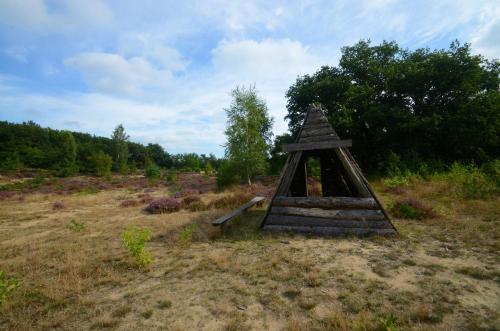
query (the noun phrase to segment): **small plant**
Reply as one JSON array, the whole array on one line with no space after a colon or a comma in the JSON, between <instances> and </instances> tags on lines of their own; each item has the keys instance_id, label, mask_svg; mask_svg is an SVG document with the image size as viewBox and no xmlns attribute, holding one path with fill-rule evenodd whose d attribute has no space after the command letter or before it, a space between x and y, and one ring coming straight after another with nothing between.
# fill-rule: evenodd
<instances>
[{"instance_id":1,"label":"small plant","mask_svg":"<svg viewBox=\"0 0 500 331\"><path fill-rule=\"evenodd\" d=\"M172 307L172 303L171 300L165 299L166 300L159 301L158 306L161 309L167 309L171 307Z\"/></svg>"},{"instance_id":2,"label":"small plant","mask_svg":"<svg viewBox=\"0 0 500 331\"><path fill-rule=\"evenodd\" d=\"M191 224L183 228L179 234L179 240L183 243L188 243L192 241L193 233L196 228L196 224Z\"/></svg>"},{"instance_id":3,"label":"small plant","mask_svg":"<svg viewBox=\"0 0 500 331\"><path fill-rule=\"evenodd\" d=\"M44 184L45 180L45 179L42 175L38 174L37 176L30 181L29 185L32 189L36 189L40 187Z\"/></svg>"},{"instance_id":4,"label":"small plant","mask_svg":"<svg viewBox=\"0 0 500 331\"><path fill-rule=\"evenodd\" d=\"M17 278L13 277L9 278L7 278L6 274L2 271L0 271L0 306L4 303L9 295L16 289L20 286L20 283Z\"/></svg>"},{"instance_id":5,"label":"small plant","mask_svg":"<svg viewBox=\"0 0 500 331\"><path fill-rule=\"evenodd\" d=\"M169 171L166 176L166 179L167 183L171 185L172 184L175 182L177 176L175 172L171 171Z\"/></svg>"},{"instance_id":6,"label":"small plant","mask_svg":"<svg viewBox=\"0 0 500 331\"><path fill-rule=\"evenodd\" d=\"M397 318L391 312L391 314L379 318L378 321L378 326L377 330L384 331L396 331L398 330L397 323Z\"/></svg>"},{"instance_id":7,"label":"small plant","mask_svg":"<svg viewBox=\"0 0 500 331\"><path fill-rule=\"evenodd\" d=\"M181 207L181 204L177 199L173 198L160 198L153 200L144 210L149 213L153 214L164 213L169 213L178 211Z\"/></svg>"},{"instance_id":8,"label":"small plant","mask_svg":"<svg viewBox=\"0 0 500 331\"><path fill-rule=\"evenodd\" d=\"M124 246L129 252L136 260L137 264L141 267L147 266L152 262L152 258L149 252L146 251L145 247L145 243L151 239L151 231L148 229L143 229L136 227L131 227L122 233L122 241Z\"/></svg>"},{"instance_id":9,"label":"small plant","mask_svg":"<svg viewBox=\"0 0 500 331\"><path fill-rule=\"evenodd\" d=\"M419 201L415 199L407 199L401 200L396 202L390 209L390 210L396 217L408 219L418 219L418 220L426 218L432 218L436 216L432 209L425 206Z\"/></svg>"},{"instance_id":10,"label":"small plant","mask_svg":"<svg viewBox=\"0 0 500 331\"><path fill-rule=\"evenodd\" d=\"M96 194L100 192L100 189L97 187L93 186L89 186L84 188L80 191L80 194L85 195L87 195Z\"/></svg>"},{"instance_id":11,"label":"small plant","mask_svg":"<svg viewBox=\"0 0 500 331\"><path fill-rule=\"evenodd\" d=\"M73 219L71 219L67 225L67 228L73 231L78 232L84 229L85 227L85 225L76 221Z\"/></svg>"},{"instance_id":12,"label":"small plant","mask_svg":"<svg viewBox=\"0 0 500 331\"><path fill-rule=\"evenodd\" d=\"M145 171L145 175L149 182L150 183L154 183L160 178L161 174L160 168L155 164L154 163L150 163L146 168Z\"/></svg>"}]
</instances>

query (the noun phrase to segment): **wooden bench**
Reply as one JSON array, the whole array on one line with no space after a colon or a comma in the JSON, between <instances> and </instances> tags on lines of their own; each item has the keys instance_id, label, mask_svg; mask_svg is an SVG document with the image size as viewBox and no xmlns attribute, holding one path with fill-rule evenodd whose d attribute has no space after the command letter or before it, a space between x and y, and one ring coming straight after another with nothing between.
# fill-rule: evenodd
<instances>
[{"instance_id":1,"label":"wooden bench","mask_svg":"<svg viewBox=\"0 0 500 331\"><path fill-rule=\"evenodd\" d=\"M213 227L214 226L221 226L221 231L222 231L224 224L235 217L241 214L253 206L262 202L265 198L263 197L255 197L250 201L237 209L228 214L223 216L212 222Z\"/></svg>"}]
</instances>

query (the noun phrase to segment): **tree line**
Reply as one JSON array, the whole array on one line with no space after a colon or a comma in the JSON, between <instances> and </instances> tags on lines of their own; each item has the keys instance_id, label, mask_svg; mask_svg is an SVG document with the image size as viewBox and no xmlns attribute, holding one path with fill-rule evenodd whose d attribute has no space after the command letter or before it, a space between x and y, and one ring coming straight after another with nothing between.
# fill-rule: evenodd
<instances>
[{"instance_id":1,"label":"tree line","mask_svg":"<svg viewBox=\"0 0 500 331\"><path fill-rule=\"evenodd\" d=\"M285 119L289 120L289 132L276 136L272 144L270 139L272 120L269 116L265 102L257 96L255 87L235 89L232 93L233 101L226 111L228 118L226 133L227 139L225 161L221 167L219 176L221 184L247 181L259 174L270 173L279 174L287 157L282 151L282 145L294 141L310 104L319 101L327 111L325 115L341 138L353 140L352 152L360 165L368 173L387 173L395 169L419 172L444 170L455 162L479 165L500 158L500 64L498 60L487 60L483 56L472 54L470 45L453 42L448 49L432 50L425 48L413 50L402 49L396 42L384 42L373 46L370 41L362 40L352 46L342 48L339 66L323 66L316 73L299 77L286 93L287 103L287 113Z\"/></svg>"},{"instance_id":2,"label":"tree line","mask_svg":"<svg viewBox=\"0 0 500 331\"><path fill-rule=\"evenodd\" d=\"M32 121L18 124L0 121L0 169L4 171L14 171L26 168L47 169L59 176L67 176L79 173L105 175L112 171L124 173L144 168L149 164L155 164L162 168L186 171L215 170L219 167L221 160L212 154L208 155L192 153L176 154L170 154L159 144L149 144L145 145L130 141L122 125L117 125L110 138L97 136L85 133L44 128Z\"/></svg>"}]
</instances>

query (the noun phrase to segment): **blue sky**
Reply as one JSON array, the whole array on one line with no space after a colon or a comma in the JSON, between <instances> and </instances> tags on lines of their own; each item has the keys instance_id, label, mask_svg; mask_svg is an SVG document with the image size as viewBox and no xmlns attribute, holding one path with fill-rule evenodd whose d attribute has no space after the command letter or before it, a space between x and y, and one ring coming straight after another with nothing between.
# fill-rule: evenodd
<instances>
[{"instance_id":1,"label":"blue sky","mask_svg":"<svg viewBox=\"0 0 500 331\"><path fill-rule=\"evenodd\" d=\"M485 0L415 1L379 0L351 1L182 1L20 0L0 0L0 119L15 122L32 120L44 126L109 136L116 125L122 122L133 141L159 143L171 153L188 152L223 154L225 117L224 108L230 104L229 92L236 86L254 84L275 118L274 133L279 134L287 130L285 92L300 74L314 73L321 65L337 65L341 47L368 38L377 43L383 40L394 40L404 47L412 49L421 47L446 48L453 39L472 43L473 50L490 58L500 58L500 4L496 1Z\"/></svg>"}]
</instances>

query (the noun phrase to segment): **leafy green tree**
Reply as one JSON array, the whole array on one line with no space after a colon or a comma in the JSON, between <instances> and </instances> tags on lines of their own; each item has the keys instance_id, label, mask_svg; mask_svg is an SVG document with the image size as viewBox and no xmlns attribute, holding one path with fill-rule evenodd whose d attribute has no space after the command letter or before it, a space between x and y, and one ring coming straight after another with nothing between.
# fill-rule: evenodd
<instances>
[{"instance_id":1,"label":"leafy green tree","mask_svg":"<svg viewBox=\"0 0 500 331\"><path fill-rule=\"evenodd\" d=\"M270 152L270 156L271 156L269 161L270 165L270 172L273 174L280 174L281 171L286 161L287 154L282 151L282 148L284 144L294 143L294 137L288 133L284 133L286 134L279 135L275 137L274 142L272 148Z\"/></svg>"},{"instance_id":2,"label":"leafy green tree","mask_svg":"<svg viewBox=\"0 0 500 331\"><path fill-rule=\"evenodd\" d=\"M74 137L72 133L68 131L61 131L57 133L58 138L58 142L57 144L59 148L55 152L56 161L53 162L57 165L58 171L58 175L63 176L67 176L75 174L78 170L76 166L77 148L76 142Z\"/></svg>"},{"instance_id":3,"label":"leafy green tree","mask_svg":"<svg viewBox=\"0 0 500 331\"><path fill-rule=\"evenodd\" d=\"M264 173L267 167L267 161L272 135L272 127L273 119L269 116L267 107L264 101L258 97L255 87L237 87L231 92L232 100L230 107L225 110L228 118L225 133L227 138L227 142L225 146L225 155L227 159L239 169L242 178L251 184L251 179L256 175Z\"/></svg>"},{"instance_id":4,"label":"leafy green tree","mask_svg":"<svg viewBox=\"0 0 500 331\"><path fill-rule=\"evenodd\" d=\"M98 151L90 156L88 161L95 175L101 177L110 175L113 161L111 156L101 151Z\"/></svg>"},{"instance_id":5,"label":"leafy green tree","mask_svg":"<svg viewBox=\"0 0 500 331\"><path fill-rule=\"evenodd\" d=\"M126 133L124 128L122 124L119 124L114 130L111 138L113 142L114 152L114 161L115 169L123 173L127 172L128 154L128 141L129 137Z\"/></svg>"},{"instance_id":6,"label":"leafy green tree","mask_svg":"<svg viewBox=\"0 0 500 331\"><path fill-rule=\"evenodd\" d=\"M383 42L377 46L362 40L354 45L342 48L342 54L338 67L323 67L314 74L301 77L287 91L287 115L291 135L296 136L310 103L319 102L329 111L325 114L341 138L354 138L354 143L351 149L362 168L373 171L385 169L388 165L389 155L395 154L399 156L403 166L411 168L421 167L423 162L431 164L450 164L454 161L482 163L500 157L500 95L499 90L500 65L497 60L489 61L479 55L471 54L470 45L453 42L447 50L418 49L413 51L400 48L395 42Z\"/></svg>"}]
</instances>

